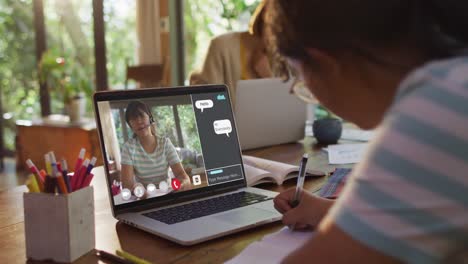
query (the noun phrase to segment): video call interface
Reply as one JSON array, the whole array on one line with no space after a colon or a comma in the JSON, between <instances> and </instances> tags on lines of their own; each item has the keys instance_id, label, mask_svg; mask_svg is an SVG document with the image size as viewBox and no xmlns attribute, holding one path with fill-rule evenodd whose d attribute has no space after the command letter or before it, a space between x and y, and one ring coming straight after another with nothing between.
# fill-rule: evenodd
<instances>
[{"instance_id":1,"label":"video call interface","mask_svg":"<svg viewBox=\"0 0 468 264\"><path fill-rule=\"evenodd\" d=\"M226 92L218 93L204 93L188 95L98 102L99 113L106 156L109 170L108 174L111 191L115 205L129 203L146 199L155 199L159 197L244 179L241 163L240 151L229 100Z\"/></svg>"}]
</instances>

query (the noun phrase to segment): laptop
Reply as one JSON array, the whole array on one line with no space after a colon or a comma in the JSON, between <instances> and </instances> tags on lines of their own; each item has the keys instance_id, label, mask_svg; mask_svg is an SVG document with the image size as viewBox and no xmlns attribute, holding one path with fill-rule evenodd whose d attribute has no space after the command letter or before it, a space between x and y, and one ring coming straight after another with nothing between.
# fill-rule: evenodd
<instances>
[{"instance_id":1,"label":"laptop","mask_svg":"<svg viewBox=\"0 0 468 264\"><path fill-rule=\"evenodd\" d=\"M289 93L292 81L286 82L280 79L256 79L252 80L240 80L237 84L235 106L235 115L240 143L243 150L286 143L294 142L304 138L304 134L306 117L306 104L293 95Z\"/></svg>"},{"instance_id":2,"label":"laptop","mask_svg":"<svg viewBox=\"0 0 468 264\"><path fill-rule=\"evenodd\" d=\"M280 220L281 216L274 208L272 199L278 194L271 191L247 187L235 122L233 115L229 92L225 85L206 85L201 86L95 92L94 107L107 181L107 185L113 216L124 223L183 245L191 245L264 224ZM175 149L179 160L190 180L189 190L182 190L172 169L173 164L154 168L155 173L165 173L164 166L168 167L167 176L146 178L144 183L139 180L142 175L137 175L139 168L135 165L133 175L123 173L122 167L130 166L128 160L140 157L141 153L133 155L127 151L124 159L123 153L130 142L139 144L125 118L125 112L130 103L135 101L143 102L151 111L155 126L155 134L159 141L155 154L160 146L165 149ZM139 189L130 190L122 181L123 177L134 180ZM151 166L145 170L152 170Z\"/></svg>"}]
</instances>

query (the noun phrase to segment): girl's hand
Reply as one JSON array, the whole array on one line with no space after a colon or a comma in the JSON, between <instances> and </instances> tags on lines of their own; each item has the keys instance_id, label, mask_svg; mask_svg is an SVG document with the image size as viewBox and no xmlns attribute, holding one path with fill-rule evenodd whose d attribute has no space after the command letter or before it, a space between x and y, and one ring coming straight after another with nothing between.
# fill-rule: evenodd
<instances>
[{"instance_id":1,"label":"girl's hand","mask_svg":"<svg viewBox=\"0 0 468 264\"><path fill-rule=\"evenodd\" d=\"M185 178L185 179L181 181L181 186L178 191L184 191L192 189L193 186L192 185L189 179L187 178Z\"/></svg>"},{"instance_id":2,"label":"girl's hand","mask_svg":"<svg viewBox=\"0 0 468 264\"><path fill-rule=\"evenodd\" d=\"M276 196L274 200L274 206L279 212L283 214L283 223L288 226L293 225L298 229L312 228L318 225L318 224L326 214L329 208L333 205L334 201L315 196L306 191L303 191L300 198L300 203L296 207L292 207L290 203L293 199L295 194L295 188L291 188Z\"/></svg>"}]
</instances>

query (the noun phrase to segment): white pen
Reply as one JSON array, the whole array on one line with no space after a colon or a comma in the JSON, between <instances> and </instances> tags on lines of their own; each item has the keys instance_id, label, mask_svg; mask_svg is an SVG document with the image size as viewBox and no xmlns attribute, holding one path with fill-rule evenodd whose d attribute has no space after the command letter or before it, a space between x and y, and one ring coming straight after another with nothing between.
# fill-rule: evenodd
<instances>
[{"instance_id":1,"label":"white pen","mask_svg":"<svg viewBox=\"0 0 468 264\"><path fill-rule=\"evenodd\" d=\"M291 206L293 207L295 207L299 204L302 191L305 177L306 171L306 167L308 160L308 154L306 153L302 157L299 169L299 173L297 181L296 189L294 197L292 201L291 202Z\"/></svg>"},{"instance_id":2,"label":"white pen","mask_svg":"<svg viewBox=\"0 0 468 264\"><path fill-rule=\"evenodd\" d=\"M308 154L306 153L302 157L299 169L299 174L297 179L297 183L294 197L290 204L293 208L299 205L303 187L306 171L306 167L308 160ZM294 230L295 229L295 225L292 225L289 229Z\"/></svg>"}]
</instances>

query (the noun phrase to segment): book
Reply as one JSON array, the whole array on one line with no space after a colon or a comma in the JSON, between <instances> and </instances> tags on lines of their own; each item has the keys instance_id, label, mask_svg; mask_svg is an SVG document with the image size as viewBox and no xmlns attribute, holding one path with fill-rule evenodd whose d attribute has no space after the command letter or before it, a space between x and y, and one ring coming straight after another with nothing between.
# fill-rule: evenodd
<instances>
[{"instance_id":1,"label":"book","mask_svg":"<svg viewBox=\"0 0 468 264\"><path fill-rule=\"evenodd\" d=\"M251 156L243 155L243 160L247 183L248 186L252 186L257 185L263 183L275 183L280 186L284 181L293 178L297 178L299 170L299 166L275 161ZM309 166L307 166L306 171L306 176L313 176L317 177L326 175L329 171L316 170Z\"/></svg>"}]
</instances>

